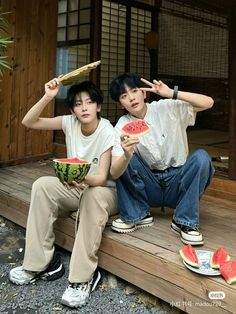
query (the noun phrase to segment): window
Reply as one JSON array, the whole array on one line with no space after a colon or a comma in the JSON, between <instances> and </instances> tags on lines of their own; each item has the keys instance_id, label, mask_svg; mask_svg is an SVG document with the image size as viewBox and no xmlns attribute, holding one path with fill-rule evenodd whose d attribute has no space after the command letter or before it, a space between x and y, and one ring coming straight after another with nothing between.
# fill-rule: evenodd
<instances>
[{"instance_id":1,"label":"window","mask_svg":"<svg viewBox=\"0 0 236 314\"><path fill-rule=\"evenodd\" d=\"M145 35L151 30L152 8L144 9L139 6L134 8L134 2L125 4L118 3L104 0L102 10L102 25L101 70L101 81L100 79L101 88L104 94L104 102L102 108L102 114L108 118L114 125L123 111L110 99L108 90L110 82L115 75L128 71L138 72L141 76L149 78L150 76L150 59L149 52L145 44Z\"/></svg>"},{"instance_id":2,"label":"window","mask_svg":"<svg viewBox=\"0 0 236 314\"><path fill-rule=\"evenodd\" d=\"M70 41L89 40L90 36L90 27L91 5L91 0L58 0L58 30L57 39L58 43L64 43Z\"/></svg>"},{"instance_id":3,"label":"window","mask_svg":"<svg viewBox=\"0 0 236 314\"><path fill-rule=\"evenodd\" d=\"M90 62L90 46L91 4L91 0L58 0L58 17L57 40L56 74L56 75L65 74L78 68ZM66 86L61 88L56 97L55 110L55 115L62 115L68 113L68 110L65 106L65 100L68 87ZM58 143L64 143L64 135L62 131L54 131L54 141ZM78 81L88 79L89 75L80 78Z\"/></svg>"},{"instance_id":4,"label":"window","mask_svg":"<svg viewBox=\"0 0 236 314\"><path fill-rule=\"evenodd\" d=\"M57 76L61 74L65 74L78 68L90 62L90 27L91 5L91 0L58 0L58 22L57 41L58 45L57 52L57 61L56 70ZM67 88L61 88L61 89L57 96L57 99L62 99L66 97Z\"/></svg>"}]
</instances>

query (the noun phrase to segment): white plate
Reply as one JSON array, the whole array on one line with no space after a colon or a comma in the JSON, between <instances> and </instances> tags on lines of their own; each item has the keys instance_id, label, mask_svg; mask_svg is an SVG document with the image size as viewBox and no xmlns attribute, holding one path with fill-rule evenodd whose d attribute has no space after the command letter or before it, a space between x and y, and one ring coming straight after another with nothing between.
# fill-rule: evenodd
<instances>
[{"instance_id":1,"label":"white plate","mask_svg":"<svg viewBox=\"0 0 236 314\"><path fill-rule=\"evenodd\" d=\"M198 257L200 263L200 267L198 268L192 267L192 266L188 264L183 260L184 265L190 270L199 274L211 276L216 276L221 275L220 271L218 270L212 269L210 266L210 260L211 256L213 253L212 251L202 250L195 250Z\"/></svg>"}]
</instances>

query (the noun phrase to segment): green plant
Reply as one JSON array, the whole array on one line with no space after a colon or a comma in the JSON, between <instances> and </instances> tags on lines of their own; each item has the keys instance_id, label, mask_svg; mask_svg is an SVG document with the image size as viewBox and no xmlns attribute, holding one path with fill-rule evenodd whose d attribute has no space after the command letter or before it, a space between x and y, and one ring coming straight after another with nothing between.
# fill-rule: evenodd
<instances>
[{"instance_id":1,"label":"green plant","mask_svg":"<svg viewBox=\"0 0 236 314\"><path fill-rule=\"evenodd\" d=\"M2 12L2 10L0 7L0 77L2 77L4 69L9 68L7 69L11 69L11 67L10 63L6 60L7 58L6 54L5 56L8 47L12 42L9 37L7 37L8 32L9 28L9 24L6 18L6 15L10 13L8 12Z\"/></svg>"}]
</instances>

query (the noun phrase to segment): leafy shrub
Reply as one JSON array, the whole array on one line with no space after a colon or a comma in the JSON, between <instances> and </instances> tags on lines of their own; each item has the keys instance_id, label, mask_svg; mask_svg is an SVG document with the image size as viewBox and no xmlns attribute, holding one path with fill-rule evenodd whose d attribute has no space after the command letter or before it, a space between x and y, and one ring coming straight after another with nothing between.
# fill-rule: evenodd
<instances>
[{"instance_id":1,"label":"leafy shrub","mask_svg":"<svg viewBox=\"0 0 236 314\"><path fill-rule=\"evenodd\" d=\"M10 12L2 12L2 10L0 7L0 77L2 77L4 69L8 68L9 69L11 70L11 67L10 63L6 60L7 58L6 54L5 56L8 47L12 42L8 36L7 38L9 28L9 24L6 18L6 15Z\"/></svg>"}]
</instances>

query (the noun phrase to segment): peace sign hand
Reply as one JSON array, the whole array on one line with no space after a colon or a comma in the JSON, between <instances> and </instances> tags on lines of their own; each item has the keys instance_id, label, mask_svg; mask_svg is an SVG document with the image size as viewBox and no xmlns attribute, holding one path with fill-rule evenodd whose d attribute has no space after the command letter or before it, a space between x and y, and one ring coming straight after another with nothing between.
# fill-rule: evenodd
<instances>
[{"instance_id":1,"label":"peace sign hand","mask_svg":"<svg viewBox=\"0 0 236 314\"><path fill-rule=\"evenodd\" d=\"M165 84L160 80L159 81L155 80L153 80L153 83L143 78L141 78L141 81L145 83L147 85L151 87L141 87L140 90L147 92L152 92L157 94L163 97L170 98L172 98L173 92L173 90L171 89Z\"/></svg>"}]
</instances>

